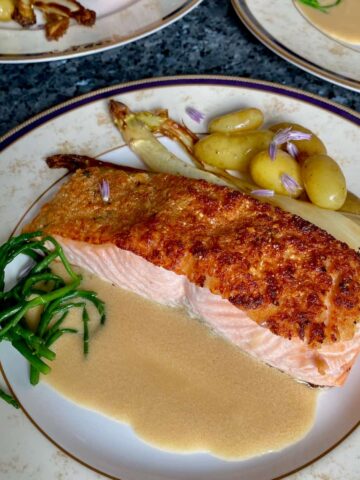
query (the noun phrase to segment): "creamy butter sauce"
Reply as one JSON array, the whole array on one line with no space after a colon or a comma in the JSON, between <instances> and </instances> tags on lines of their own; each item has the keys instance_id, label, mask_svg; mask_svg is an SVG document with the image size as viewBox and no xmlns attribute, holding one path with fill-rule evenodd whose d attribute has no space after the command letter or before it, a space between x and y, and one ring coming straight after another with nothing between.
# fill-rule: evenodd
<instances>
[{"instance_id":1,"label":"creamy butter sauce","mask_svg":"<svg viewBox=\"0 0 360 480\"><path fill-rule=\"evenodd\" d=\"M328 13L322 13L322 12L297 1L296 4L305 17L316 27L329 36L339 41L355 45L360 45L360 0L343 0L340 4L328 10ZM320 0L320 4L325 5L329 5L329 0Z\"/></svg>"},{"instance_id":2,"label":"creamy butter sauce","mask_svg":"<svg viewBox=\"0 0 360 480\"><path fill-rule=\"evenodd\" d=\"M302 438L312 426L315 415L317 392L281 373L251 358L225 340L213 334L207 327L180 310L161 306L96 278L84 272L82 287L96 291L106 303L107 321L104 327L97 327L94 319L88 358L83 358L81 337L77 335L65 335L56 345L57 358L53 363L52 373L43 379L65 396L77 403L113 418L130 424L140 437L152 445L171 451L188 452L207 451L224 459L241 459L280 449ZM79 312L74 309L70 323L80 322Z\"/></svg>"}]
</instances>

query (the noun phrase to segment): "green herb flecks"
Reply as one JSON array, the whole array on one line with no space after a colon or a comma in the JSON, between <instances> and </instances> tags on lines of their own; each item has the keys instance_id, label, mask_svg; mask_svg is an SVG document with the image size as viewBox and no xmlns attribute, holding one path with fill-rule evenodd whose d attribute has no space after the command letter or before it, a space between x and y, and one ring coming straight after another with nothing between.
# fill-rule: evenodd
<instances>
[{"instance_id":1,"label":"green herb flecks","mask_svg":"<svg viewBox=\"0 0 360 480\"><path fill-rule=\"evenodd\" d=\"M338 5L343 1L341 0L335 0L325 5L320 4L319 0L298 0L299 2L316 9L322 12L323 13L328 13L329 9L330 9L337 6Z\"/></svg>"},{"instance_id":2,"label":"green herb flecks","mask_svg":"<svg viewBox=\"0 0 360 480\"><path fill-rule=\"evenodd\" d=\"M89 329L88 324L90 320L87 308L88 304L93 304L98 311L100 324L105 324L105 310L104 303L98 298L95 292L78 289L82 278L72 268L58 242L50 236L43 236L41 232L33 232L12 238L0 247L0 341L9 341L18 352L26 358L30 365L30 381L34 386L39 382L40 374L49 374L51 369L47 362L55 360L56 354L50 347L65 333L73 334L79 332L75 329L62 327L69 310L76 308L82 308L83 336L83 348L85 356L89 350ZM5 291L5 268L20 254L27 255L32 263L27 270L12 289ZM32 331L25 321L26 315L32 308L42 306L42 311L36 330ZM70 279L68 284L62 278L51 271L50 264L56 259L61 261ZM16 401L0 390L0 397L15 406Z\"/></svg>"}]
</instances>

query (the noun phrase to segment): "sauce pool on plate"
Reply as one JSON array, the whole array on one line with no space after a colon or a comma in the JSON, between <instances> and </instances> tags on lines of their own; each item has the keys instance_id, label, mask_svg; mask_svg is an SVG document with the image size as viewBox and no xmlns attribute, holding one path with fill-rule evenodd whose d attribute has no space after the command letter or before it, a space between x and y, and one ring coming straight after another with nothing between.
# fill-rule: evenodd
<instances>
[{"instance_id":1,"label":"sauce pool on plate","mask_svg":"<svg viewBox=\"0 0 360 480\"><path fill-rule=\"evenodd\" d=\"M89 354L85 359L82 352L82 340L80 335L65 335L56 345L57 356L51 375L42 378L60 393L77 403L117 420L128 423L144 441L165 450L179 452L208 452L223 459L241 459L281 449L305 436L313 424L316 407L317 391L297 382L286 375L253 359L225 340L215 335L199 321L190 317L182 310L162 306L114 286L83 271L82 287L96 291L106 304L108 322L100 328L95 320L91 333ZM73 309L67 322L73 324L81 321L79 309Z\"/></svg>"},{"instance_id":2,"label":"sauce pool on plate","mask_svg":"<svg viewBox=\"0 0 360 480\"><path fill-rule=\"evenodd\" d=\"M301 12L314 26L327 35L340 42L360 46L360 0L342 0L339 5L329 9L326 13L304 4L297 0L296 5ZM320 4L325 6L330 4L329 0L319 0Z\"/></svg>"}]
</instances>

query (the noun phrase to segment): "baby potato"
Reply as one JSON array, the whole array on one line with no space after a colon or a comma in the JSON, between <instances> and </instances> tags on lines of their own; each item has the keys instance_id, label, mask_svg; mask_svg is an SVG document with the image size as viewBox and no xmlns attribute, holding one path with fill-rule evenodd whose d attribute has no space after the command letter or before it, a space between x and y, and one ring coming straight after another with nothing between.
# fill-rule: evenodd
<instances>
[{"instance_id":1,"label":"baby potato","mask_svg":"<svg viewBox=\"0 0 360 480\"><path fill-rule=\"evenodd\" d=\"M213 133L197 142L194 147L194 154L196 158L202 162L219 168L226 169L237 170L243 172L247 171L250 159L259 152L268 148L274 135L271 131L260 131L237 133L228 134L226 133Z\"/></svg>"},{"instance_id":2,"label":"baby potato","mask_svg":"<svg viewBox=\"0 0 360 480\"><path fill-rule=\"evenodd\" d=\"M298 161L299 159L300 163L310 156L317 155L322 155L327 153L327 149L321 139L310 130L296 123L282 122L269 127L269 131L270 130L276 133L277 131L289 128L291 127L294 130L306 133L310 133L312 135L311 139L307 140L300 140L291 142L298 148L299 152Z\"/></svg>"},{"instance_id":3,"label":"baby potato","mask_svg":"<svg viewBox=\"0 0 360 480\"><path fill-rule=\"evenodd\" d=\"M250 173L253 180L256 184L265 189L274 190L276 193L289 196L296 198L301 195L303 188L303 184L301 176L301 170L300 166L294 158L287 153L279 149L274 160L270 158L268 151L262 151L252 158L250 165ZM286 174L296 181L301 188L297 189L294 193L290 193L285 187L282 182L282 175Z\"/></svg>"},{"instance_id":4,"label":"baby potato","mask_svg":"<svg viewBox=\"0 0 360 480\"><path fill-rule=\"evenodd\" d=\"M355 215L359 215L360 217L360 198L354 194L348 191L346 199L344 203L341 208L341 211L344 212L351 213Z\"/></svg>"},{"instance_id":5,"label":"baby potato","mask_svg":"<svg viewBox=\"0 0 360 480\"><path fill-rule=\"evenodd\" d=\"M308 196L313 203L320 207L333 210L339 210L343 205L347 196L346 180L339 166L332 158L327 155L316 155L306 159L302 165L301 170L305 188Z\"/></svg>"},{"instance_id":6,"label":"baby potato","mask_svg":"<svg viewBox=\"0 0 360 480\"><path fill-rule=\"evenodd\" d=\"M209 124L209 133L218 132L223 132L228 133L242 131L256 130L263 124L264 120L264 116L261 110L254 108L249 108L223 115L212 120Z\"/></svg>"},{"instance_id":7,"label":"baby potato","mask_svg":"<svg viewBox=\"0 0 360 480\"><path fill-rule=\"evenodd\" d=\"M0 21L10 21L15 7L14 2L11 0L0 0Z\"/></svg>"}]
</instances>

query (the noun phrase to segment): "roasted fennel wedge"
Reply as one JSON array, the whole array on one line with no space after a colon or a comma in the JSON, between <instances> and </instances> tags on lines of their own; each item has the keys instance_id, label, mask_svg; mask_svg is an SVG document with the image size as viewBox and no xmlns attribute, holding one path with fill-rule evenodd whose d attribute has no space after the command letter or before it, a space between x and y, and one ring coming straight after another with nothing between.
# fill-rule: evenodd
<instances>
[{"instance_id":1,"label":"roasted fennel wedge","mask_svg":"<svg viewBox=\"0 0 360 480\"><path fill-rule=\"evenodd\" d=\"M170 152L167 148L163 146L153 134L148 126L133 113L122 103L110 100L110 111L115 124L122 135L124 140L133 152L137 154L150 170L157 172L174 174L196 179L202 179L212 183L225 186L229 186L229 182L211 173L191 165L183 161Z\"/></svg>"}]
</instances>

